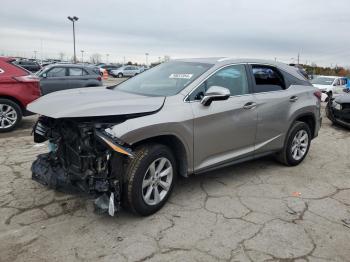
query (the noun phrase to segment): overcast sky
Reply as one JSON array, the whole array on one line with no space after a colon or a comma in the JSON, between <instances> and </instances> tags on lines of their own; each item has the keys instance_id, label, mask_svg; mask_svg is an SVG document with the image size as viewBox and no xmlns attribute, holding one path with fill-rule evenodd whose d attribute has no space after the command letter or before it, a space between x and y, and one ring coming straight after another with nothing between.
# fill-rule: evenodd
<instances>
[{"instance_id":1,"label":"overcast sky","mask_svg":"<svg viewBox=\"0 0 350 262\"><path fill-rule=\"evenodd\" d=\"M99 53L105 61L108 53L110 62L123 61L124 56L128 60L145 62L145 52L149 53L149 61L155 61L167 54L173 58L219 56L265 58L288 62L295 62L299 51L302 64L314 62L321 65L341 65L350 66L350 0L344 0L146 0L106 0L102 1L78 0L62 0L58 1L40 0L25 1L21 0L2 1L0 12L0 54L33 57L35 49L39 58L41 49L44 57L58 57L61 51L68 57L73 57L72 24L67 18L68 15L79 17L76 28L77 54L81 56L80 50L85 50L84 57L89 58L92 53Z\"/></svg>"}]
</instances>

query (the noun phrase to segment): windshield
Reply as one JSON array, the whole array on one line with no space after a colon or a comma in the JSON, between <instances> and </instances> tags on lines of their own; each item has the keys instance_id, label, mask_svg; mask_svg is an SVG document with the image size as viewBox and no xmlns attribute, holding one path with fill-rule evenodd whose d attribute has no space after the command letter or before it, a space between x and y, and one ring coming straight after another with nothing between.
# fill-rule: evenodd
<instances>
[{"instance_id":1,"label":"windshield","mask_svg":"<svg viewBox=\"0 0 350 262\"><path fill-rule=\"evenodd\" d=\"M327 85L332 85L332 84L335 79L336 78L326 77L319 77L317 78L312 80L311 82L312 84Z\"/></svg>"},{"instance_id":2,"label":"windshield","mask_svg":"<svg viewBox=\"0 0 350 262\"><path fill-rule=\"evenodd\" d=\"M141 74L118 85L117 89L122 91L144 95L151 96L170 96L178 93L197 78L209 69L213 64L186 62L175 62L170 62L164 63L144 72Z\"/></svg>"}]
</instances>

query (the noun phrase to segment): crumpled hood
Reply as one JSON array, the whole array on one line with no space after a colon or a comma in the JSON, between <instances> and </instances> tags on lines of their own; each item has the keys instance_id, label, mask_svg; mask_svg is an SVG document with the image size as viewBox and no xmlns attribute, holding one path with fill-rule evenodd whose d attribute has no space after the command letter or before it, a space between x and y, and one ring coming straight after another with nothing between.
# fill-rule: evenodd
<instances>
[{"instance_id":1,"label":"crumpled hood","mask_svg":"<svg viewBox=\"0 0 350 262\"><path fill-rule=\"evenodd\" d=\"M164 103L165 97L152 97L139 95L105 88L106 87L89 87L87 88L83 88L73 89L56 92L51 93L40 98L31 103L27 107L28 111L54 118L81 117L90 117L114 115L121 115L143 113L147 113L159 110Z\"/></svg>"},{"instance_id":2,"label":"crumpled hood","mask_svg":"<svg viewBox=\"0 0 350 262\"><path fill-rule=\"evenodd\" d=\"M334 97L334 101L335 101L340 104L346 103L350 103L350 93L346 93L339 95L335 95Z\"/></svg>"}]
</instances>

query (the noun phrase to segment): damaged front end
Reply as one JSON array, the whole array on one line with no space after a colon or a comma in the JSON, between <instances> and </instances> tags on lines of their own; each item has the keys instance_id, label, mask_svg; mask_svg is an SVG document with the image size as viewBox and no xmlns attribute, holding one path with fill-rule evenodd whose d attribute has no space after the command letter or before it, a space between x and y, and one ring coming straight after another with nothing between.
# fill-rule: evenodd
<instances>
[{"instance_id":1,"label":"damaged front end","mask_svg":"<svg viewBox=\"0 0 350 262\"><path fill-rule=\"evenodd\" d=\"M44 154L39 155L32 165L32 179L51 188L56 189L70 187L78 188L79 190L96 196L95 204L99 211L108 211L111 216L120 209L123 179L122 172L124 159L128 157L133 157L133 152L119 140L103 130L117 123L115 121L111 124L107 123L97 123L92 119L79 118L65 119L57 119L41 116L33 129L34 137L34 142L39 143L46 141L49 143L49 152Z\"/></svg>"},{"instance_id":2,"label":"damaged front end","mask_svg":"<svg viewBox=\"0 0 350 262\"><path fill-rule=\"evenodd\" d=\"M350 94L345 94L335 97L329 96L325 111L326 111L326 116L330 119L332 123L341 125L342 126L350 129Z\"/></svg>"}]
</instances>

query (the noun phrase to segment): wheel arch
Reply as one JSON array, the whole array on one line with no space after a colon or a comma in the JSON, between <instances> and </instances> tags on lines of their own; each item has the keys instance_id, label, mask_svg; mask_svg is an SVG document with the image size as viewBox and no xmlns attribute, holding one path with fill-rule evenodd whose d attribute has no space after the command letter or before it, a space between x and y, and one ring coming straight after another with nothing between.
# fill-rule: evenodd
<instances>
[{"instance_id":1,"label":"wheel arch","mask_svg":"<svg viewBox=\"0 0 350 262\"><path fill-rule=\"evenodd\" d=\"M177 164L177 169L180 175L184 177L188 177L188 154L185 147L184 143L175 135L171 134L166 134L168 135L162 135L151 137L138 141L131 145L132 149L143 144L152 143L157 143L162 144L168 147L173 153L175 157Z\"/></svg>"},{"instance_id":2,"label":"wheel arch","mask_svg":"<svg viewBox=\"0 0 350 262\"><path fill-rule=\"evenodd\" d=\"M306 123L309 126L312 136L313 139L315 136L316 122L316 118L314 114L312 113L303 113L301 114L296 116L294 120L292 122L291 127L297 121L298 121Z\"/></svg>"},{"instance_id":3,"label":"wheel arch","mask_svg":"<svg viewBox=\"0 0 350 262\"><path fill-rule=\"evenodd\" d=\"M26 110L22 103L17 99L12 96L2 95L0 95L0 99L7 99L17 104L18 104L18 105L21 109L23 115Z\"/></svg>"}]
</instances>

